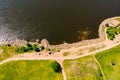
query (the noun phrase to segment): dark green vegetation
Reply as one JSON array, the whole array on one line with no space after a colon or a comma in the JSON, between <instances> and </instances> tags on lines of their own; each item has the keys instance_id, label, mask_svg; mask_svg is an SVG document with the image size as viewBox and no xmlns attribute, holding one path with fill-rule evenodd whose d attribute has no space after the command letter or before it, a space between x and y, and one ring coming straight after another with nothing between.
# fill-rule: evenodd
<instances>
[{"instance_id":1,"label":"dark green vegetation","mask_svg":"<svg viewBox=\"0 0 120 80\"><path fill-rule=\"evenodd\" d=\"M118 46L117 46L113 48L99 53L95 56L101 65L101 66L106 77L106 80L120 80L120 45Z\"/></svg>"},{"instance_id":2,"label":"dark green vegetation","mask_svg":"<svg viewBox=\"0 0 120 80\"><path fill-rule=\"evenodd\" d=\"M114 36L120 34L120 25L114 26L108 26L107 24L107 31L106 31L108 39L112 40L116 37Z\"/></svg>"},{"instance_id":3,"label":"dark green vegetation","mask_svg":"<svg viewBox=\"0 0 120 80\"><path fill-rule=\"evenodd\" d=\"M1 45L0 48L0 61L1 61L16 54L21 54L27 52L34 52L32 51L37 52L39 52L44 50L45 49L44 46L40 46L36 44L30 44L28 43L24 46L11 46L10 44L6 45Z\"/></svg>"},{"instance_id":4,"label":"dark green vegetation","mask_svg":"<svg viewBox=\"0 0 120 80\"><path fill-rule=\"evenodd\" d=\"M63 72L62 71L62 69L59 63L55 61L51 63L51 70L52 68L54 72L55 71L57 73Z\"/></svg>"},{"instance_id":5,"label":"dark green vegetation","mask_svg":"<svg viewBox=\"0 0 120 80\"><path fill-rule=\"evenodd\" d=\"M92 56L88 56L83 58L72 60L65 60L63 63L67 77L67 80L103 80L103 77L100 70L98 66L94 60Z\"/></svg>"},{"instance_id":6,"label":"dark green vegetation","mask_svg":"<svg viewBox=\"0 0 120 80\"><path fill-rule=\"evenodd\" d=\"M39 48L39 46L35 44L31 44L27 43L26 46L22 46L17 48L16 51L18 53L22 53L32 51L39 52L45 49L43 46L40 46Z\"/></svg>"},{"instance_id":7,"label":"dark green vegetation","mask_svg":"<svg viewBox=\"0 0 120 80\"><path fill-rule=\"evenodd\" d=\"M55 62L51 60L52 61L14 61L8 62L0 66L0 80L63 80L62 74L61 73L57 73L53 71L50 67L51 63Z\"/></svg>"},{"instance_id":8,"label":"dark green vegetation","mask_svg":"<svg viewBox=\"0 0 120 80\"><path fill-rule=\"evenodd\" d=\"M106 32L107 34L108 39L113 40L114 39L116 34L117 34L117 31L115 27L108 27Z\"/></svg>"}]
</instances>

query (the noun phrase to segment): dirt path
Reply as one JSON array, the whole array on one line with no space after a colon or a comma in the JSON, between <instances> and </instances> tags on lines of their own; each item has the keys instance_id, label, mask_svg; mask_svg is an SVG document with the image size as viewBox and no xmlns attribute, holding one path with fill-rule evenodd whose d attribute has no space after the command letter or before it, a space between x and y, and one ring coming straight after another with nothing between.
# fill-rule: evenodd
<instances>
[{"instance_id":1,"label":"dirt path","mask_svg":"<svg viewBox=\"0 0 120 80\"><path fill-rule=\"evenodd\" d=\"M66 74L63 66L63 60L57 60L57 61L61 66L62 69L62 73L64 80L67 80Z\"/></svg>"},{"instance_id":2,"label":"dirt path","mask_svg":"<svg viewBox=\"0 0 120 80\"><path fill-rule=\"evenodd\" d=\"M96 58L95 59L95 55L94 58L93 56L94 60L99 67L101 72L103 76L103 79L106 80L107 80L105 76L102 68L100 64Z\"/></svg>"},{"instance_id":3,"label":"dirt path","mask_svg":"<svg viewBox=\"0 0 120 80\"><path fill-rule=\"evenodd\" d=\"M37 53L26 54L16 55L1 62L0 63L1 66L3 64L10 61L25 60L55 60L60 64L62 68L62 72L64 80L67 80L66 74L62 63L64 60L71 59L75 59L83 57L90 55L95 54L102 51L109 49L116 46L120 44L120 39L118 35L118 40L111 41L106 38L106 40L102 42L98 43L96 43L88 45L81 47L82 46L75 48L77 47L73 47L68 49L64 49L59 52L60 53L57 52L53 54L55 55L47 55L47 56L43 54L41 55L35 54ZM75 55L67 56L62 56L63 53L69 51L70 52L77 51L82 48L93 47L91 46L101 45L99 44L104 44L106 47L100 49L92 52L88 52L84 54L77 56L78 55L74 56ZM106 34L105 37L107 36ZM59 54L57 55L54 54Z\"/></svg>"},{"instance_id":4,"label":"dirt path","mask_svg":"<svg viewBox=\"0 0 120 80\"><path fill-rule=\"evenodd\" d=\"M61 57L47 56L41 56L40 54L40 56L34 53L22 55L22 53L20 57L20 55L16 56L14 56L5 60L1 62L0 61L0 65L1 65L7 62L17 60L55 60L59 62L59 60L62 61L68 59L75 59L83 57L90 55L95 54L102 51L109 49L116 46L120 44L120 43L116 43L116 44L109 46L106 47L102 49L94 51L94 52L87 53L82 55L76 56L70 56L66 57L68 56L64 57L65 56Z\"/></svg>"},{"instance_id":5,"label":"dirt path","mask_svg":"<svg viewBox=\"0 0 120 80\"><path fill-rule=\"evenodd\" d=\"M64 80L67 80L65 70L64 72L64 68L62 62L67 59L75 59L83 57L90 55L95 54L102 51L109 49L116 46L120 44L120 43L116 43L116 44L109 46L106 47L102 49L94 51L94 52L89 53L78 56L62 57L55 57L47 56L49 57L44 56L44 58L42 55L42 57L33 53L34 54L29 54L22 56L24 55L20 56L14 56L11 58L5 60L1 62L0 61L0 65L1 65L7 62L12 61L25 60L56 60L56 61L60 63L58 64L60 64L62 68L62 72Z\"/></svg>"}]
</instances>

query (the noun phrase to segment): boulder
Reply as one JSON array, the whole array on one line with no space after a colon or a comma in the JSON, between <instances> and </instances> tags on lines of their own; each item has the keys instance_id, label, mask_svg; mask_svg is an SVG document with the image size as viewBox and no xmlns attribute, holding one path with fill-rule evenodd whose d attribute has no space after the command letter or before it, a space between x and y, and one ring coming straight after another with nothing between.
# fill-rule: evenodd
<instances>
[{"instance_id":1,"label":"boulder","mask_svg":"<svg viewBox=\"0 0 120 80\"><path fill-rule=\"evenodd\" d=\"M42 41L41 39L41 45L45 47L45 49L49 49L50 45L47 39L43 39Z\"/></svg>"}]
</instances>

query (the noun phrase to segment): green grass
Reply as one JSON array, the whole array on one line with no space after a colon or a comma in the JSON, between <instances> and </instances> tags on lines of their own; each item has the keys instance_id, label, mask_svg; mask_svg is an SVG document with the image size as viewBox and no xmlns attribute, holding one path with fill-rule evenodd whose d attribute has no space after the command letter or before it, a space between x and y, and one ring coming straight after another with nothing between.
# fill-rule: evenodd
<instances>
[{"instance_id":1,"label":"green grass","mask_svg":"<svg viewBox=\"0 0 120 80\"><path fill-rule=\"evenodd\" d=\"M27 61L14 61L8 62L6 63L1 65L0 68L0 80L63 80L63 77L61 73L56 73L50 68L50 64L54 61L50 60L52 61L29 61L25 60Z\"/></svg>"},{"instance_id":2,"label":"green grass","mask_svg":"<svg viewBox=\"0 0 120 80\"><path fill-rule=\"evenodd\" d=\"M15 51L19 48L17 46L7 46L7 45L0 45L0 62L12 56L17 54L23 54L23 53L19 53ZM24 52L24 53L26 53Z\"/></svg>"},{"instance_id":3,"label":"green grass","mask_svg":"<svg viewBox=\"0 0 120 80\"><path fill-rule=\"evenodd\" d=\"M0 62L14 55L19 54L23 54L27 52L28 53L35 52L39 52L44 50L44 47L43 46L39 46L36 44L26 44L26 46L12 46L4 45L0 45Z\"/></svg>"},{"instance_id":4,"label":"green grass","mask_svg":"<svg viewBox=\"0 0 120 80\"><path fill-rule=\"evenodd\" d=\"M0 51L3 51L1 52L0 53L0 63L2 60L6 60L5 59L14 55L18 53L15 52L16 47L14 46L15 47L12 46L10 47L6 45L2 45L1 47L0 45Z\"/></svg>"},{"instance_id":5,"label":"green grass","mask_svg":"<svg viewBox=\"0 0 120 80\"><path fill-rule=\"evenodd\" d=\"M101 52L96 55L96 58L99 62L100 63L104 73L107 79L108 80L120 80L120 45L118 46L117 46L111 49ZM110 63L113 62L116 64L114 66Z\"/></svg>"},{"instance_id":6,"label":"green grass","mask_svg":"<svg viewBox=\"0 0 120 80\"><path fill-rule=\"evenodd\" d=\"M83 58L72 60L65 60L63 63L67 77L67 80L103 80L103 77L101 77L100 78L99 73L101 73L101 72L98 66L95 61L94 62L93 56L88 56Z\"/></svg>"},{"instance_id":7,"label":"green grass","mask_svg":"<svg viewBox=\"0 0 120 80\"><path fill-rule=\"evenodd\" d=\"M108 27L106 32L107 34L108 39L113 40L114 40L116 34L118 34L117 29L117 27Z\"/></svg>"},{"instance_id":8,"label":"green grass","mask_svg":"<svg viewBox=\"0 0 120 80\"><path fill-rule=\"evenodd\" d=\"M113 40L114 39L116 35L120 34L120 24L119 24L115 26L111 26L107 27L109 25L106 25L107 29L107 31L106 31L108 39Z\"/></svg>"},{"instance_id":9,"label":"green grass","mask_svg":"<svg viewBox=\"0 0 120 80\"><path fill-rule=\"evenodd\" d=\"M106 50L102 52L97 53L95 56L96 59L100 65L98 66L98 64L96 64L96 63L93 57L94 57L94 55L88 56L82 58L71 60L65 60L63 63L67 77L68 80L103 80L104 77L107 80L120 80L120 45L117 46L108 50ZM101 73L103 76L99 77L101 76L97 76ZM101 70L103 71L103 75L102 72L100 71L100 67L101 65ZM113 62L114 64L114 65L112 64Z\"/></svg>"}]
</instances>

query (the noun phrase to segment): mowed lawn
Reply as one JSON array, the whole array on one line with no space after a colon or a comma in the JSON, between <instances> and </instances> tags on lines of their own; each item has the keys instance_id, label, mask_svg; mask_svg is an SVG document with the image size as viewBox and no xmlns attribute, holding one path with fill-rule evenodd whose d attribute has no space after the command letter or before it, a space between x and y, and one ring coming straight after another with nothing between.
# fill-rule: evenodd
<instances>
[{"instance_id":1,"label":"mowed lawn","mask_svg":"<svg viewBox=\"0 0 120 80\"><path fill-rule=\"evenodd\" d=\"M106 78L106 80L120 80L120 45L118 46L117 46L111 49L101 52L97 54L96 53L96 57L99 62L100 63Z\"/></svg>"},{"instance_id":2,"label":"mowed lawn","mask_svg":"<svg viewBox=\"0 0 120 80\"><path fill-rule=\"evenodd\" d=\"M14 61L8 62L4 64L0 65L0 80L63 80L63 78L62 73L55 73L50 67L51 62L53 62L53 60L49 61L33 61L28 60L24 61Z\"/></svg>"},{"instance_id":3,"label":"mowed lawn","mask_svg":"<svg viewBox=\"0 0 120 80\"><path fill-rule=\"evenodd\" d=\"M95 61L94 62L93 56L88 56L83 58L72 60L65 60L63 63L65 71L67 76L67 80L103 80L103 76L100 76L101 72L98 66Z\"/></svg>"}]
</instances>

